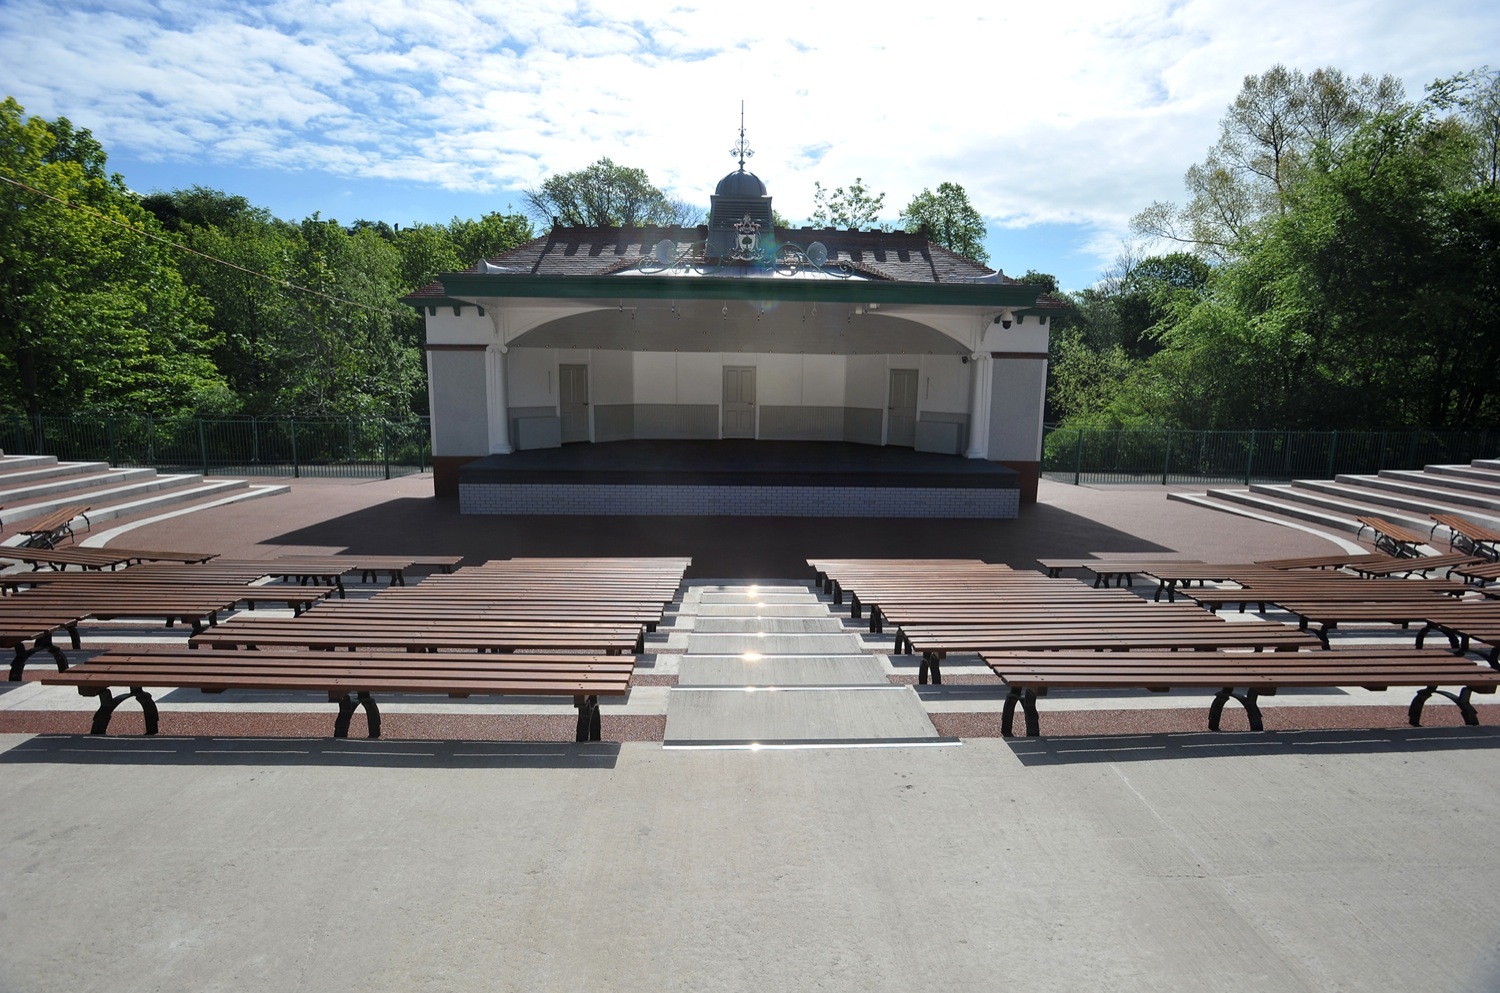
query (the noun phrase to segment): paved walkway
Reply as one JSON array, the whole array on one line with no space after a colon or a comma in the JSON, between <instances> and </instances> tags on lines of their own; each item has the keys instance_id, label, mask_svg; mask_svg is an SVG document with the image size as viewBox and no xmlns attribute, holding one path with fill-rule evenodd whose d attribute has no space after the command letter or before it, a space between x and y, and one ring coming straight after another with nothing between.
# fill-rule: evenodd
<instances>
[{"instance_id":1,"label":"paved walkway","mask_svg":"<svg viewBox=\"0 0 1500 993\"><path fill-rule=\"evenodd\" d=\"M669 696L665 737L667 747L837 747L939 743L939 737L911 687L892 684L879 658L865 653L863 644L805 585L704 585L690 588L677 619L678 643L686 642L678 663L679 679Z\"/></svg>"}]
</instances>

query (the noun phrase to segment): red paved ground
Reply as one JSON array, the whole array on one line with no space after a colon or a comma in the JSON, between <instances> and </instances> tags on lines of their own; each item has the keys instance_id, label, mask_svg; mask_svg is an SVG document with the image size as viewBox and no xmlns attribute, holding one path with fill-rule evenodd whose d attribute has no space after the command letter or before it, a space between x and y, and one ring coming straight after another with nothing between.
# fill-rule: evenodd
<instances>
[{"instance_id":1,"label":"red paved ground","mask_svg":"<svg viewBox=\"0 0 1500 993\"><path fill-rule=\"evenodd\" d=\"M1333 553L1338 546L1303 532L1169 501L1166 487L1074 486L1042 481L1041 500L1013 521L918 521L853 519L488 517L459 515L456 501L433 498L429 475L390 480L276 479L293 487L290 494L210 509L137 528L113 540L120 546L216 551L228 557L266 558L295 553L457 554L470 563L518 555L692 555L691 576L736 579L803 579L809 557L976 557L1031 569L1038 557L1080 557L1103 553L1171 553L1212 562ZM399 739L571 740L574 725L568 716L414 715L384 714L383 736ZM1207 707L1047 712L1044 701L1040 720L1044 734L1057 736L1205 730ZM334 712L323 713L165 713L162 731L171 735L327 736ZM1263 711L1267 729L1406 727L1405 707L1278 707L1269 699ZM86 733L86 712L0 712L0 732ZM604 715L603 735L606 740L662 740L665 717ZM933 715L939 733L961 737L998 736L996 713ZM1435 700L1423 717L1438 728L1459 723L1456 710ZM140 734L140 718L127 707L115 719L111 732ZM1500 704L1479 707L1484 723L1500 722ZM671 677L644 675L639 685L669 685ZM1229 709L1225 728L1243 727L1243 716ZM953 682L991 682L987 677L959 678Z\"/></svg>"}]
</instances>

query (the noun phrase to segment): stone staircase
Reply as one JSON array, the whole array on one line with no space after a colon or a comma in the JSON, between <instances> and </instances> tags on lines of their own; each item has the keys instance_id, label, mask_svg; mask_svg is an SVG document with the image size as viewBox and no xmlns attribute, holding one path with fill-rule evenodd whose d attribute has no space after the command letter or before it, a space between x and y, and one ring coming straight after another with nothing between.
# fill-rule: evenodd
<instances>
[{"instance_id":1,"label":"stone staircase","mask_svg":"<svg viewBox=\"0 0 1500 993\"><path fill-rule=\"evenodd\" d=\"M113 468L103 462L59 462L55 456L10 456L0 456L0 520L8 533L0 537L0 544L13 544L20 539L13 526L72 504L88 504L91 529L96 529L105 521L155 514L202 502L217 502L214 498L247 499L287 492L289 487L283 485L253 486L243 479L206 478L200 474L162 474L152 468Z\"/></svg>"},{"instance_id":2,"label":"stone staircase","mask_svg":"<svg viewBox=\"0 0 1500 993\"><path fill-rule=\"evenodd\" d=\"M1168 499L1259 519L1306 522L1326 531L1356 534L1359 530L1358 516L1375 515L1424 533L1432 528L1431 512L1454 513L1491 528L1500 528L1500 459L1484 459L1466 465L1428 465L1422 471L1384 470L1375 475L1341 475L1332 480L1295 480L1289 483L1268 483L1236 488L1211 489L1203 493L1169 493ZM1439 527L1433 537L1434 547L1447 550L1448 529Z\"/></svg>"}]
</instances>

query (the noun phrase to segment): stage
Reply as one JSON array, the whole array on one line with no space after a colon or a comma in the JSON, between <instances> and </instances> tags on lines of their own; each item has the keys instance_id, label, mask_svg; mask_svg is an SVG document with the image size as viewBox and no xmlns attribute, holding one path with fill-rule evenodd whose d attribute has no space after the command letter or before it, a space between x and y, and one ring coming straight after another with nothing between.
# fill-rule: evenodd
<instances>
[{"instance_id":1,"label":"stage","mask_svg":"<svg viewBox=\"0 0 1500 993\"><path fill-rule=\"evenodd\" d=\"M583 443L483 457L458 468L459 507L463 514L560 515L754 516L1008 519L1019 515L1020 482L1016 471L994 462L888 447L837 442L722 440L637 440L593 444Z\"/></svg>"}]
</instances>

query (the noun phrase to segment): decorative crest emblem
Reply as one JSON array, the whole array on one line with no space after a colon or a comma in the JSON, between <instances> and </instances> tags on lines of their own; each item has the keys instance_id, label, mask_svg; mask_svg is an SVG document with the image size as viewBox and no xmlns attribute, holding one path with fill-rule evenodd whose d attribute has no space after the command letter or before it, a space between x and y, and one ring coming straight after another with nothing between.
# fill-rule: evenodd
<instances>
[{"instance_id":1,"label":"decorative crest emblem","mask_svg":"<svg viewBox=\"0 0 1500 993\"><path fill-rule=\"evenodd\" d=\"M747 213L740 221L733 224L736 232L736 246L735 257L745 259L755 258L758 254L758 245L759 233L761 225Z\"/></svg>"}]
</instances>

